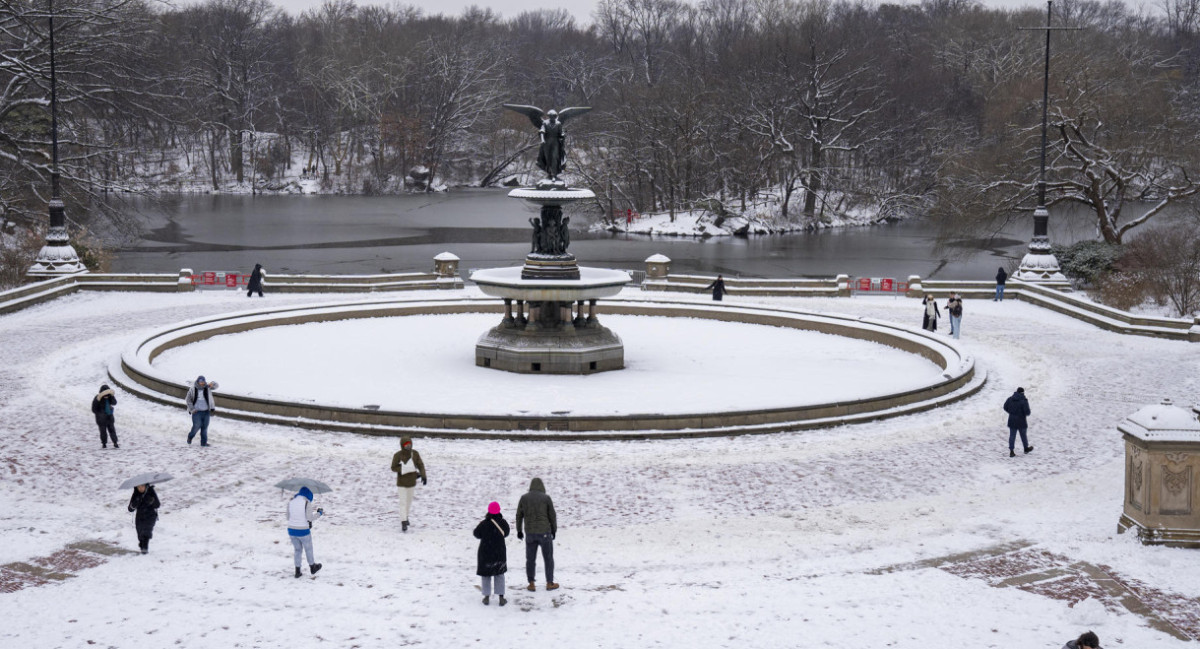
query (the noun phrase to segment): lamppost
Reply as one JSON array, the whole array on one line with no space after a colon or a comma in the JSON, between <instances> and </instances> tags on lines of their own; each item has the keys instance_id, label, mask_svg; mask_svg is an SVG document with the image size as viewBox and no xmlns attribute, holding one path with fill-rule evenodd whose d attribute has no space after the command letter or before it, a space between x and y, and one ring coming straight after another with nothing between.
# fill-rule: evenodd
<instances>
[{"instance_id":1,"label":"lamppost","mask_svg":"<svg viewBox=\"0 0 1200 649\"><path fill-rule=\"evenodd\" d=\"M27 277L40 278L61 276L86 271L86 267L81 263L75 250L70 244L66 225L64 204L60 196L60 181L58 161L56 82L53 0L48 0L49 10L49 30L50 52L52 168L51 179L51 198L48 205L50 225L45 244L38 254L34 264L27 273Z\"/></svg>"},{"instance_id":2,"label":"lamppost","mask_svg":"<svg viewBox=\"0 0 1200 649\"><path fill-rule=\"evenodd\" d=\"M1073 30L1077 28L1051 26L1053 0L1048 0L1047 21L1045 27L1031 28L1017 28L1023 30L1040 30L1045 32L1045 54L1040 162L1040 173L1038 187L1038 204L1034 212L1034 232L1029 244L1028 251L1021 262L1015 277L1023 281L1041 283L1067 283L1066 277L1062 274L1058 261L1052 252L1052 248L1048 235L1048 210L1046 206L1046 166L1048 119L1048 85L1050 58L1050 35L1052 31Z\"/></svg>"}]
</instances>

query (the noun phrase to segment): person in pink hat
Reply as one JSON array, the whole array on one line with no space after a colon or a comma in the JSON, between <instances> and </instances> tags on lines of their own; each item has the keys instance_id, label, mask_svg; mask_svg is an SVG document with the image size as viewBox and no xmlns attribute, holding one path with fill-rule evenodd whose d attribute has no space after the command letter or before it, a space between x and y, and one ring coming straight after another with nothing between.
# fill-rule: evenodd
<instances>
[{"instance_id":1,"label":"person in pink hat","mask_svg":"<svg viewBox=\"0 0 1200 649\"><path fill-rule=\"evenodd\" d=\"M507 568L505 539L510 533L509 523L504 519L498 502L492 502L488 505L487 514L474 530L474 537L480 540L477 557L477 575L481 577L482 603L488 605L493 591L499 598L499 605L504 607L507 603L505 596L505 575Z\"/></svg>"}]
</instances>

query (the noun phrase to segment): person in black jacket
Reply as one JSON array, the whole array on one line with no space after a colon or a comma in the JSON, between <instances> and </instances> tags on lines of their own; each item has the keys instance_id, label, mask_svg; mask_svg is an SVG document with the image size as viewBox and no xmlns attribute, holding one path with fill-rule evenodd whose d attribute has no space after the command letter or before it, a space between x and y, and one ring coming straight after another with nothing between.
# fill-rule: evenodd
<instances>
[{"instance_id":1,"label":"person in black jacket","mask_svg":"<svg viewBox=\"0 0 1200 649\"><path fill-rule=\"evenodd\" d=\"M1002 266L998 270L996 277L996 285L994 301L1002 301L1006 282L1008 275Z\"/></svg>"},{"instance_id":2,"label":"person in black jacket","mask_svg":"<svg viewBox=\"0 0 1200 649\"><path fill-rule=\"evenodd\" d=\"M704 290L712 289L713 301L722 301L723 295L725 294L726 290L722 275L718 275L716 280L705 288Z\"/></svg>"},{"instance_id":3,"label":"person in black jacket","mask_svg":"<svg viewBox=\"0 0 1200 649\"><path fill-rule=\"evenodd\" d=\"M148 554L148 547L158 515L157 513L160 503L153 485L142 484L135 487L128 506L128 511L132 512L136 511L135 524L139 542L139 547L142 554Z\"/></svg>"},{"instance_id":4,"label":"person in black jacket","mask_svg":"<svg viewBox=\"0 0 1200 649\"><path fill-rule=\"evenodd\" d=\"M262 283L264 272L261 264L256 264L252 272L248 281L248 287L247 298L252 297L253 293L257 292L260 297L264 297L262 289Z\"/></svg>"},{"instance_id":5,"label":"person in black jacket","mask_svg":"<svg viewBox=\"0 0 1200 649\"><path fill-rule=\"evenodd\" d=\"M1016 436L1019 432L1025 454L1030 453L1034 447L1028 444L1027 435L1027 417L1031 414L1028 401L1025 396L1023 387L1018 387L1015 393L1008 398L1004 404L1003 409L1008 415L1010 457L1015 457L1014 449Z\"/></svg>"},{"instance_id":6,"label":"person in black jacket","mask_svg":"<svg viewBox=\"0 0 1200 649\"><path fill-rule=\"evenodd\" d=\"M117 435L115 429L114 408L117 403L114 391L106 384L101 386L99 393L95 397L90 405L99 429L102 448L107 448L108 438L111 437L114 449L119 448Z\"/></svg>"},{"instance_id":7,"label":"person in black jacket","mask_svg":"<svg viewBox=\"0 0 1200 649\"><path fill-rule=\"evenodd\" d=\"M1079 636L1076 640L1069 641L1064 645L1063 649L1100 649L1098 636L1093 631L1087 631Z\"/></svg>"},{"instance_id":8,"label":"person in black jacket","mask_svg":"<svg viewBox=\"0 0 1200 649\"><path fill-rule=\"evenodd\" d=\"M507 602L505 598L505 574L507 570L505 538L511 533L509 525L501 513L500 506L496 501L488 505L488 514L475 528L474 535L480 542L477 555L477 575L481 577L482 603L488 606L493 590L499 597L499 606L505 606Z\"/></svg>"}]
</instances>

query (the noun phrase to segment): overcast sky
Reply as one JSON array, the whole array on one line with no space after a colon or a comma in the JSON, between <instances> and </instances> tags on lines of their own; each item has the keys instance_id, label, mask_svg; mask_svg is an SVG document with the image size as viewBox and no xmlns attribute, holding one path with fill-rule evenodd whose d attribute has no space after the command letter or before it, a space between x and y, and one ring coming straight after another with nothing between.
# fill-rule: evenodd
<instances>
[{"instance_id":1,"label":"overcast sky","mask_svg":"<svg viewBox=\"0 0 1200 649\"><path fill-rule=\"evenodd\" d=\"M403 0L401 4L419 7L429 14L440 14L457 15L465 8L472 5L491 8L506 18L512 17L524 11L542 8L563 8L569 10L581 23L590 22L590 14L599 0ZM274 4L295 15L322 4L324 0L272 0ZM984 6L997 7L1013 7L1032 6L1045 7L1045 0L983 0ZM388 5L395 3L391 0L356 0L356 4L367 4ZM193 4L203 0L173 0L177 4ZM888 0L895 4L911 3L919 0ZM693 3L697 0L685 0Z\"/></svg>"}]
</instances>

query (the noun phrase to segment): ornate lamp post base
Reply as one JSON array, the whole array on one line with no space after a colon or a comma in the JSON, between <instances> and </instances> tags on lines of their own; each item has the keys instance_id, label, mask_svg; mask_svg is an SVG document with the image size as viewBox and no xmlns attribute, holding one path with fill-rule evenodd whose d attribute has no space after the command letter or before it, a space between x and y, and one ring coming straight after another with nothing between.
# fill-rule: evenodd
<instances>
[{"instance_id":1,"label":"ornate lamp post base","mask_svg":"<svg viewBox=\"0 0 1200 649\"><path fill-rule=\"evenodd\" d=\"M1058 285L1069 288L1069 281L1062 273L1059 263L1053 254L1049 238L1046 232L1046 224L1048 220L1048 210L1043 206L1038 206L1034 212L1035 232L1030 242L1027 253L1022 259L1018 271L1014 274L1014 278L1026 282Z\"/></svg>"},{"instance_id":2,"label":"ornate lamp post base","mask_svg":"<svg viewBox=\"0 0 1200 649\"><path fill-rule=\"evenodd\" d=\"M69 242L69 236L65 226L52 226L49 230L46 243L40 251L32 267L27 271L26 276L32 278L49 278L73 274L88 271ZM63 208L60 200L52 199L51 204L52 215L56 207L61 212ZM57 200L58 206L53 205Z\"/></svg>"}]
</instances>

